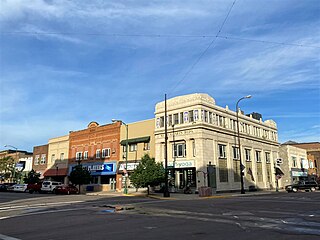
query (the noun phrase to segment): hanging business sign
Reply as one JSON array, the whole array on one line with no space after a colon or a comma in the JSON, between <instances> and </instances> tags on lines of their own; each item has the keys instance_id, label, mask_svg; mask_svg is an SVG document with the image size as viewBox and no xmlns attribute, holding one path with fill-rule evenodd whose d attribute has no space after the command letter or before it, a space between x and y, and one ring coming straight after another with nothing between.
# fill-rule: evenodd
<instances>
[{"instance_id":1,"label":"hanging business sign","mask_svg":"<svg viewBox=\"0 0 320 240\"><path fill-rule=\"evenodd\" d=\"M307 177L308 176L307 172L297 171L292 171L292 176L295 177Z\"/></svg>"},{"instance_id":2,"label":"hanging business sign","mask_svg":"<svg viewBox=\"0 0 320 240\"><path fill-rule=\"evenodd\" d=\"M127 169L126 168L126 163L121 163L119 166L119 171L124 171L125 169L128 171L132 171L140 164L138 163L127 163Z\"/></svg>"},{"instance_id":3,"label":"hanging business sign","mask_svg":"<svg viewBox=\"0 0 320 240\"><path fill-rule=\"evenodd\" d=\"M17 162L15 165L15 168L16 170L21 172L22 171L25 169L25 161L19 161L21 162Z\"/></svg>"}]
</instances>

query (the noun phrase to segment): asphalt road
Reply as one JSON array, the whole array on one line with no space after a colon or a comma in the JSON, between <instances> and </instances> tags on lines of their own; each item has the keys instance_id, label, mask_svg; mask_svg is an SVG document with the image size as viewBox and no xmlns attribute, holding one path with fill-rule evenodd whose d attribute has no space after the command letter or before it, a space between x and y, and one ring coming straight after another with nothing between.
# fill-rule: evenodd
<instances>
[{"instance_id":1,"label":"asphalt road","mask_svg":"<svg viewBox=\"0 0 320 240\"><path fill-rule=\"evenodd\" d=\"M15 193L0 193L0 239L12 240L17 239L71 239L131 239L181 239L185 240L194 239L309 239L320 239L320 191L316 192L282 193L254 196L228 196L220 198L185 200L154 199L138 197L92 196L79 195L73 196L35 195L24 194L10 195Z\"/></svg>"}]
</instances>

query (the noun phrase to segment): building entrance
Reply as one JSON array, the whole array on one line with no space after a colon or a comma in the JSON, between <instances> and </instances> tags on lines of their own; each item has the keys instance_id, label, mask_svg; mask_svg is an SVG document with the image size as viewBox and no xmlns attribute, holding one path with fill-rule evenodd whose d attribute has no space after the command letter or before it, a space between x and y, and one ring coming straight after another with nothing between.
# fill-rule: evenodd
<instances>
[{"instance_id":1,"label":"building entrance","mask_svg":"<svg viewBox=\"0 0 320 240\"><path fill-rule=\"evenodd\" d=\"M174 169L169 169L168 171L169 187L174 190L177 191L185 189L187 187L196 187L196 168L178 168Z\"/></svg>"}]
</instances>

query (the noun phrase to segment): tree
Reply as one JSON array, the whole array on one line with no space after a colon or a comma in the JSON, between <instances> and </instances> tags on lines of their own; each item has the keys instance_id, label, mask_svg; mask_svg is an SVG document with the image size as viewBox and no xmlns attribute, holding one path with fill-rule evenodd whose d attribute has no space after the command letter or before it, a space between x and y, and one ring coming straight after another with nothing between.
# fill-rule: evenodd
<instances>
[{"instance_id":1,"label":"tree","mask_svg":"<svg viewBox=\"0 0 320 240\"><path fill-rule=\"evenodd\" d=\"M8 157L1 158L0 161L0 172L2 176L5 180L11 178L13 178L15 174L15 172L14 159L10 156L6 156Z\"/></svg>"},{"instance_id":2,"label":"tree","mask_svg":"<svg viewBox=\"0 0 320 240\"><path fill-rule=\"evenodd\" d=\"M165 171L163 165L160 163L156 163L154 158L150 158L149 154L145 154L142 158L140 163L131 175L130 180L132 183L137 189L143 187L147 187L148 189L148 195L149 193L149 187L158 185L163 182L164 182L165 176Z\"/></svg>"},{"instance_id":3,"label":"tree","mask_svg":"<svg viewBox=\"0 0 320 240\"><path fill-rule=\"evenodd\" d=\"M40 176L41 174L36 172L36 171L32 169L28 174L25 178L24 176L24 183L29 184L34 184L40 182Z\"/></svg>"},{"instance_id":4,"label":"tree","mask_svg":"<svg viewBox=\"0 0 320 240\"><path fill-rule=\"evenodd\" d=\"M85 184L89 184L92 178L90 173L91 172L84 168L83 168L81 164L75 166L71 172L69 178L70 181L74 184L79 186L79 192L80 194L80 189L81 185Z\"/></svg>"}]
</instances>

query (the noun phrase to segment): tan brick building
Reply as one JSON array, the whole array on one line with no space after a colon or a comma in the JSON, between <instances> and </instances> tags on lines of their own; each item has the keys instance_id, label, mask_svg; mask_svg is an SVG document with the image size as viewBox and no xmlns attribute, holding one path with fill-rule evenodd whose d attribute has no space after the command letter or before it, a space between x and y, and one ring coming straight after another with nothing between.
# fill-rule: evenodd
<instances>
[{"instance_id":1,"label":"tan brick building","mask_svg":"<svg viewBox=\"0 0 320 240\"><path fill-rule=\"evenodd\" d=\"M71 172L73 167L80 162L86 168L91 171L93 179L90 185L94 187L94 191L105 190L116 190L116 176L117 164L120 158L120 129L121 123L119 122L103 125L100 126L97 122L91 122L86 129L75 131L70 131L69 136L69 158L68 162L69 166L68 175Z\"/></svg>"}]
</instances>

